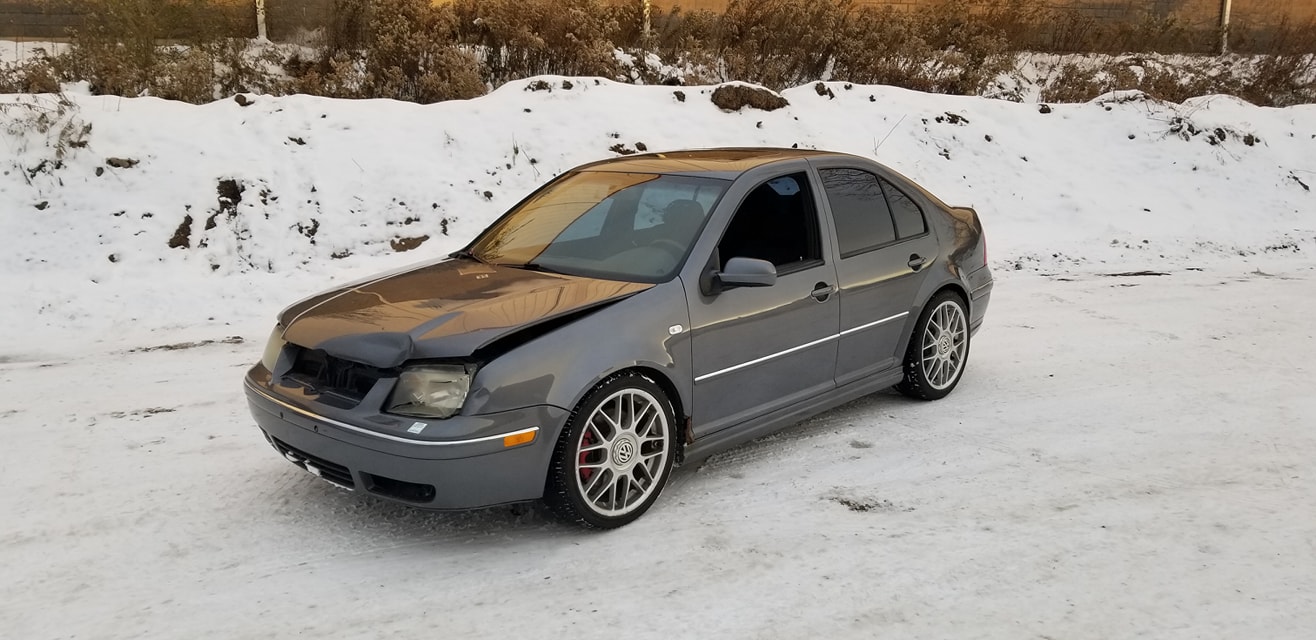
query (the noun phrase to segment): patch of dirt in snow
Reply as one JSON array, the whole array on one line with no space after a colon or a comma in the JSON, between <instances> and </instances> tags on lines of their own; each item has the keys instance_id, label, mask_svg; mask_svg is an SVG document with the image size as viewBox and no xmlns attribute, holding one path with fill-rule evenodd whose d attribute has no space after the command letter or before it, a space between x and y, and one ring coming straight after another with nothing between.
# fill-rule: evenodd
<instances>
[{"instance_id":1,"label":"patch of dirt in snow","mask_svg":"<svg viewBox=\"0 0 1316 640\"><path fill-rule=\"evenodd\" d=\"M210 339L198 341L177 343L147 347L140 347L127 350L127 353L141 353L159 351L175 351L189 349L218 344L230 345L245 344L245 339L240 336L230 336L225 338L212 340Z\"/></svg>"},{"instance_id":2,"label":"patch of dirt in snow","mask_svg":"<svg viewBox=\"0 0 1316 640\"><path fill-rule=\"evenodd\" d=\"M914 507L906 507L895 504L891 500L872 496L863 496L838 490L838 491L822 497L825 499L845 507L851 511L864 513L875 512L885 512L889 513L910 512L914 511Z\"/></svg>"}]
</instances>

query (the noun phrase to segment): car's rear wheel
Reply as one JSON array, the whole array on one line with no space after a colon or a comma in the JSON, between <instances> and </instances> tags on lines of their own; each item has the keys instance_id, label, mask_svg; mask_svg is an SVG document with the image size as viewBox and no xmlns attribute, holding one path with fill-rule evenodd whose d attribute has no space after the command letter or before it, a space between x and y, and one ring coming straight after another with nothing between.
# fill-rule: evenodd
<instances>
[{"instance_id":1,"label":"car's rear wheel","mask_svg":"<svg viewBox=\"0 0 1316 640\"><path fill-rule=\"evenodd\" d=\"M895 387L902 393L911 397L926 400L935 400L946 396L956 387L964 371L969 351L969 335L967 315L963 298L951 291L944 291L933 297L923 309L910 340L903 363L904 379Z\"/></svg>"},{"instance_id":2,"label":"car's rear wheel","mask_svg":"<svg viewBox=\"0 0 1316 640\"><path fill-rule=\"evenodd\" d=\"M660 387L651 380L637 373L628 372L610 378L587 394L573 413L557 443L546 486L545 501L565 520L599 528L616 528L635 520L653 504L667 481L674 461L675 420L669 399Z\"/></svg>"}]
</instances>

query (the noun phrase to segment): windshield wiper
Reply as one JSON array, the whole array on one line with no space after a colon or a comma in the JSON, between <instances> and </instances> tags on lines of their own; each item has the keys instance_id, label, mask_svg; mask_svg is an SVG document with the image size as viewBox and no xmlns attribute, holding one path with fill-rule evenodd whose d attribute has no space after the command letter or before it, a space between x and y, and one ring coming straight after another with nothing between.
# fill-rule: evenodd
<instances>
[{"instance_id":1,"label":"windshield wiper","mask_svg":"<svg viewBox=\"0 0 1316 640\"><path fill-rule=\"evenodd\" d=\"M567 275L560 271L535 262L528 262L521 265L506 265L529 271Z\"/></svg>"},{"instance_id":2,"label":"windshield wiper","mask_svg":"<svg viewBox=\"0 0 1316 640\"><path fill-rule=\"evenodd\" d=\"M463 249L450 254L450 257L457 258L463 258L472 260L484 264L488 264L488 263L467 249Z\"/></svg>"}]
</instances>

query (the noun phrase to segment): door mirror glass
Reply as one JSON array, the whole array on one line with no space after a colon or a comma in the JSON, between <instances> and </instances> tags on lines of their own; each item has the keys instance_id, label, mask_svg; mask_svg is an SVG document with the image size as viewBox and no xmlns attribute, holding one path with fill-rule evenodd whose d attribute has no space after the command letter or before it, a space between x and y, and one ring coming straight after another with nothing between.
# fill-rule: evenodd
<instances>
[{"instance_id":1,"label":"door mirror glass","mask_svg":"<svg viewBox=\"0 0 1316 640\"><path fill-rule=\"evenodd\" d=\"M763 287L774 285L777 277L776 269L771 262L766 260L742 257L730 258L718 277L723 286Z\"/></svg>"}]
</instances>

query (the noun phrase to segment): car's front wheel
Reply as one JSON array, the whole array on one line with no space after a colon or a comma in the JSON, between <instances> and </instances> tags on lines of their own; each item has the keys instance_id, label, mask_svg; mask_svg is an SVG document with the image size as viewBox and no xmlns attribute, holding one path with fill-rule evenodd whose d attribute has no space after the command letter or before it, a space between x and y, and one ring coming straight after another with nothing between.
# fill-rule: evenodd
<instances>
[{"instance_id":1,"label":"car's front wheel","mask_svg":"<svg viewBox=\"0 0 1316 640\"><path fill-rule=\"evenodd\" d=\"M951 291L943 291L932 298L923 309L910 340L903 364L904 378L895 388L909 397L927 400L939 399L949 394L960 381L967 361L969 346L968 318L962 297Z\"/></svg>"},{"instance_id":2,"label":"car's front wheel","mask_svg":"<svg viewBox=\"0 0 1316 640\"><path fill-rule=\"evenodd\" d=\"M616 528L635 520L653 504L667 481L674 461L675 419L671 404L662 389L651 380L637 373L627 372L612 377L588 393L573 413L558 441L546 485L545 500L560 516L569 521L598 528Z\"/></svg>"}]
</instances>

